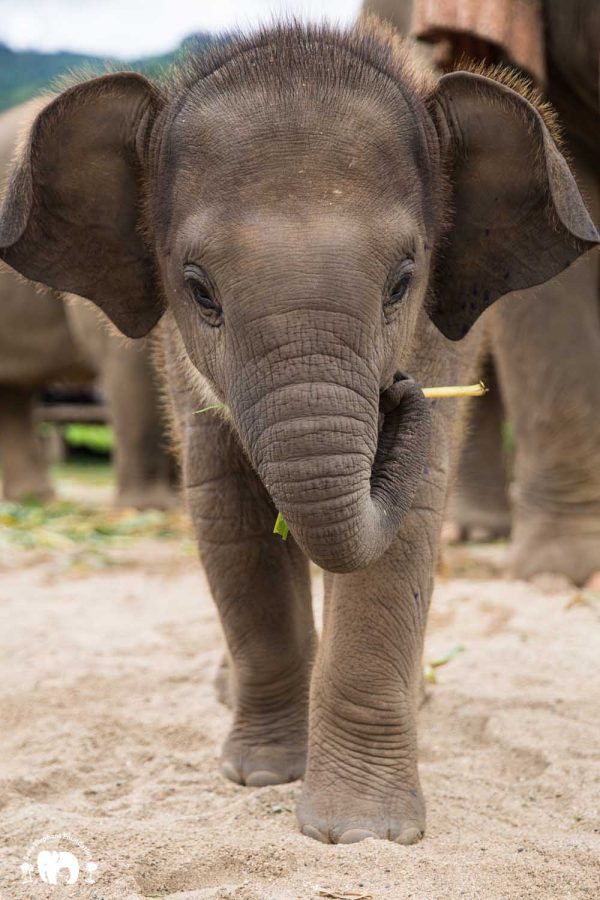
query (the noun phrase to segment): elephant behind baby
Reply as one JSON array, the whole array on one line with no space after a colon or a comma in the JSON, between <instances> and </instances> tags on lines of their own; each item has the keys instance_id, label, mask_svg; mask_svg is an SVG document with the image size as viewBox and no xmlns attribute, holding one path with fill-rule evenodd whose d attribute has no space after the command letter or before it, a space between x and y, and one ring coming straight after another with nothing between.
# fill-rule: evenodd
<instances>
[{"instance_id":1,"label":"elephant behind baby","mask_svg":"<svg viewBox=\"0 0 600 900\"><path fill-rule=\"evenodd\" d=\"M46 456L38 436L34 413L35 402L42 389L51 382L90 382L99 378L106 393L116 437L115 459L118 503L123 506L167 508L176 502L174 470L167 435L165 416L150 341L131 342L118 335L92 304L23 280L3 265L0 269L0 456L4 498L17 501L30 497L44 499L52 495ZM18 141L18 134L47 101L35 100L0 114L0 170L6 172Z\"/></svg>"},{"instance_id":2,"label":"elephant behind baby","mask_svg":"<svg viewBox=\"0 0 600 900\"><path fill-rule=\"evenodd\" d=\"M464 538L478 533L491 537L512 533L512 571L519 577L530 577L543 572L558 572L581 584L600 571L600 263L598 254L592 254L544 285L497 304L487 319L489 357L487 369L493 393L483 401L475 401L450 512ZM548 0L543 4L524 4L511 0L462 0L454 4L404 0L365 0L364 9L390 22L406 35L414 28L418 36L433 45L437 61L445 71L458 66L467 58L521 67L543 90L557 111L566 148L592 217L600 223L600 187L598 157L600 134L598 59L600 51L600 4L595 0ZM502 441L504 418L510 420L516 444L511 501Z\"/></svg>"}]
</instances>

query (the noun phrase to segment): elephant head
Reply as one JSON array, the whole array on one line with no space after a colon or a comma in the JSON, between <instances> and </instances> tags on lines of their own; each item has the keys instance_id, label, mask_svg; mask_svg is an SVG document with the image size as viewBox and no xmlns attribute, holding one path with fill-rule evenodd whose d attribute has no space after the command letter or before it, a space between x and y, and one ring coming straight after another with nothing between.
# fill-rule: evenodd
<instances>
[{"instance_id":1,"label":"elephant head","mask_svg":"<svg viewBox=\"0 0 600 900\"><path fill-rule=\"evenodd\" d=\"M44 850L38 853L37 858L37 867L40 878L47 884L54 885L58 884L58 875L61 870L67 869L69 874L66 884L73 884L77 882L79 874L79 863L77 857L72 853L68 851Z\"/></svg>"},{"instance_id":2,"label":"elephant head","mask_svg":"<svg viewBox=\"0 0 600 900\"><path fill-rule=\"evenodd\" d=\"M463 338L477 318L496 298L550 279L599 240L572 176L539 110L509 87L481 75L457 72L437 80L417 73L406 49L376 27L342 33L292 26L266 31L190 60L162 90L134 73L109 75L69 88L39 114L9 187L0 219L2 258L27 277L94 300L127 336L148 333L167 308L190 378L228 406L234 430L296 539L312 559L331 571L349 571L375 560L388 547L415 495L427 458L429 411L418 388L409 378L394 377L422 354L441 352L425 316L451 341Z\"/></svg>"}]
</instances>

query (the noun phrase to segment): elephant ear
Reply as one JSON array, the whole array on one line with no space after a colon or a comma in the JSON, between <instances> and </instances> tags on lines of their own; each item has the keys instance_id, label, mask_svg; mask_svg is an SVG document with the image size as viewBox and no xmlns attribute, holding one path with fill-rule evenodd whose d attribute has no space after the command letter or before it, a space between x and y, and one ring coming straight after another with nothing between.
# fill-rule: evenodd
<instances>
[{"instance_id":1,"label":"elephant ear","mask_svg":"<svg viewBox=\"0 0 600 900\"><path fill-rule=\"evenodd\" d=\"M528 100L503 84L483 76L465 72L454 72L441 78L432 97L431 109L445 156L454 218L435 260L435 300L429 316L445 336L455 341L463 337L483 311L504 294L538 285L555 276L600 240L574 179L538 110Z\"/></svg>"},{"instance_id":2,"label":"elephant ear","mask_svg":"<svg viewBox=\"0 0 600 900\"><path fill-rule=\"evenodd\" d=\"M62 93L38 113L9 182L0 214L0 256L12 267L31 280L90 299L100 307L123 333L131 337L141 337L151 329L162 313L161 294L155 275L155 261L139 226L143 201L144 155L151 123L161 104L160 94L146 79L132 72L104 76L75 86Z\"/></svg>"}]
</instances>

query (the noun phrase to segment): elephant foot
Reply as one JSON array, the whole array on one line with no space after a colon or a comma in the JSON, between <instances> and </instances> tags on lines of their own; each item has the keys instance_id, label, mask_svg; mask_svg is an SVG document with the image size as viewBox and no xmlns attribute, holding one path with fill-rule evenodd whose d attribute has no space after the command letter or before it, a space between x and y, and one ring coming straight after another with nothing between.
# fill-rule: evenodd
<instances>
[{"instance_id":1,"label":"elephant foot","mask_svg":"<svg viewBox=\"0 0 600 900\"><path fill-rule=\"evenodd\" d=\"M449 543L459 543L466 542L487 543L495 540L508 538L511 531L511 513L509 507L501 503L497 504L472 504L459 497L455 497L451 503L448 515L450 528L446 530Z\"/></svg>"},{"instance_id":2,"label":"elephant foot","mask_svg":"<svg viewBox=\"0 0 600 900\"><path fill-rule=\"evenodd\" d=\"M226 666L221 665L217 678L225 689L225 697L234 704L234 721L232 729L222 748L221 768L224 775L235 783L255 787L294 781L303 776L305 770L308 733L308 688L310 672L304 665L290 678L283 677L250 687L238 684L233 665L227 662Z\"/></svg>"},{"instance_id":3,"label":"elephant foot","mask_svg":"<svg viewBox=\"0 0 600 900\"><path fill-rule=\"evenodd\" d=\"M297 816L302 834L326 843L352 843L372 837L410 845L422 839L425 828L425 805L418 777L414 703L407 704L404 692L394 700L391 692L379 697L375 692L365 704L366 693L350 700L350 690L338 691L332 681L320 674L313 679L311 726L307 771L297 809ZM419 692L415 683L415 696Z\"/></svg>"},{"instance_id":4,"label":"elephant foot","mask_svg":"<svg viewBox=\"0 0 600 900\"><path fill-rule=\"evenodd\" d=\"M3 499L9 502L20 503L34 502L39 503L48 503L54 499L55 493L47 480L44 478L31 481L10 482L3 485Z\"/></svg>"},{"instance_id":5,"label":"elephant foot","mask_svg":"<svg viewBox=\"0 0 600 900\"><path fill-rule=\"evenodd\" d=\"M379 778L375 766L370 770L364 765L356 769L353 778L348 765L339 766L337 773L328 766L327 773L310 772L304 785L297 809L297 816L301 831L304 835L325 843L353 843L369 838L385 839L401 844L412 844L418 842L423 836L425 828L425 806L418 779L414 782L406 782L401 779L395 782Z\"/></svg>"},{"instance_id":6,"label":"elephant foot","mask_svg":"<svg viewBox=\"0 0 600 900\"><path fill-rule=\"evenodd\" d=\"M179 497L170 486L161 484L149 484L151 485L132 488L118 488L115 505L120 508L132 508L141 510L156 509L166 511L176 508L180 505Z\"/></svg>"},{"instance_id":7,"label":"elephant foot","mask_svg":"<svg viewBox=\"0 0 600 900\"><path fill-rule=\"evenodd\" d=\"M221 771L228 779L238 784L255 787L291 782L302 777L306 766L306 729L290 726L285 735L281 732L281 723L271 729L266 722L261 733L255 728L243 728L235 726L225 743L222 751Z\"/></svg>"},{"instance_id":8,"label":"elephant foot","mask_svg":"<svg viewBox=\"0 0 600 900\"><path fill-rule=\"evenodd\" d=\"M231 736L226 742L222 753L221 772L230 780L241 785L256 787L292 782L302 777L306 766L306 748L298 745L288 746L266 742L262 744L249 745L240 737Z\"/></svg>"},{"instance_id":9,"label":"elephant foot","mask_svg":"<svg viewBox=\"0 0 600 900\"><path fill-rule=\"evenodd\" d=\"M537 575L550 573L564 576L577 585L583 585L590 582L600 570L600 518L587 519L586 517L566 519L557 517L545 518L529 515L520 522L516 521L510 561L510 572L517 578L530 579Z\"/></svg>"}]
</instances>

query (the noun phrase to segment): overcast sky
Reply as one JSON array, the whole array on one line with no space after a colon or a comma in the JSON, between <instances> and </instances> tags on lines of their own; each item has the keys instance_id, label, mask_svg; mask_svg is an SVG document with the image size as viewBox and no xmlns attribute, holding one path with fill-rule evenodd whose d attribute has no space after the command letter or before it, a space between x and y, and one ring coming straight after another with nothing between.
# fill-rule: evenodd
<instances>
[{"instance_id":1,"label":"overcast sky","mask_svg":"<svg viewBox=\"0 0 600 900\"><path fill-rule=\"evenodd\" d=\"M326 18L335 22L348 21L355 16L361 0L0 0L0 40L15 49L35 49L50 51L61 49L126 58L157 54L170 50L189 34L198 31L221 31L237 26L247 27L272 19L274 14L291 13L312 20Z\"/></svg>"}]
</instances>

